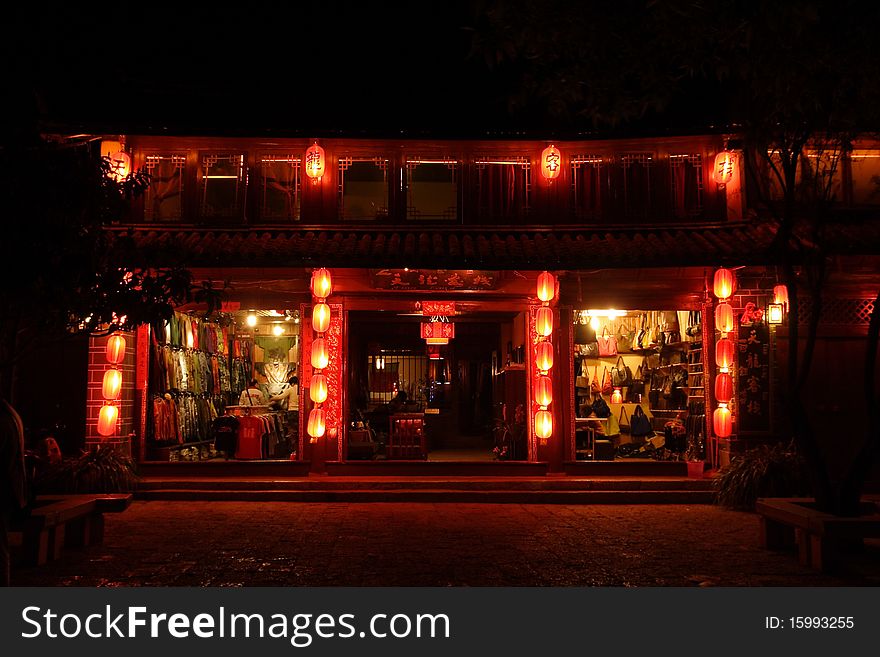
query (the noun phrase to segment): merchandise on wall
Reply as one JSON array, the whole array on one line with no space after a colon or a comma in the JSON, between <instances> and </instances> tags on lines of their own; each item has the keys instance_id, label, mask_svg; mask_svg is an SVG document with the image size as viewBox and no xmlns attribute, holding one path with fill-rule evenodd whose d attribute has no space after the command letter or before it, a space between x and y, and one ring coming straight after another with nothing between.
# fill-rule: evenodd
<instances>
[{"instance_id":1,"label":"merchandise on wall","mask_svg":"<svg viewBox=\"0 0 880 657\"><path fill-rule=\"evenodd\" d=\"M583 310L575 312L574 355L576 418L576 458L603 458L603 440L611 443L614 458L635 457L671 460L682 460L690 444L698 439L702 441L702 423L687 418L705 415L705 397L702 379L702 340L700 311L672 310Z\"/></svg>"}]
</instances>

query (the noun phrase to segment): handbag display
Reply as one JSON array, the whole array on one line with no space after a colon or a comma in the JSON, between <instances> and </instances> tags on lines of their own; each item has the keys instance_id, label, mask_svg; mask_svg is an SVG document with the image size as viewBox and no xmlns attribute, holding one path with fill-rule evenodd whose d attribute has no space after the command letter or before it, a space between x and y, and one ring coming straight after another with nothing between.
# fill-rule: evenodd
<instances>
[{"instance_id":1,"label":"handbag display","mask_svg":"<svg viewBox=\"0 0 880 657\"><path fill-rule=\"evenodd\" d=\"M578 369L579 373L576 377L575 382L575 387L582 389L590 389L590 383L588 371L586 367L585 359L580 359L580 366Z\"/></svg>"},{"instance_id":2,"label":"handbag display","mask_svg":"<svg viewBox=\"0 0 880 657\"><path fill-rule=\"evenodd\" d=\"M608 335L607 325L603 331L603 335L597 338L598 348L598 353L599 357L613 357L618 355L617 339L616 336Z\"/></svg>"},{"instance_id":3,"label":"handbag display","mask_svg":"<svg viewBox=\"0 0 880 657\"><path fill-rule=\"evenodd\" d=\"M599 348L597 342L592 342L582 346L581 352L585 357L590 358L599 358Z\"/></svg>"},{"instance_id":4,"label":"handbag display","mask_svg":"<svg viewBox=\"0 0 880 657\"><path fill-rule=\"evenodd\" d=\"M601 392L609 395L613 392L613 388L610 374L609 374L607 366L603 370L603 374L601 386Z\"/></svg>"},{"instance_id":5,"label":"handbag display","mask_svg":"<svg viewBox=\"0 0 880 657\"><path fill-rule=\"evenodd\" d=\"M617 337L617 349L618 353L625 352L630 352L633 348L633 344L635 333L623 327Z\"/></svg>"},{"instance_id":6,"label":"handbag display","mask_svg":"<svg viewBox=\"0 0 880 657\"><path fill-rule=\"evenodd\" d=\"M590 387L593 394L598 394L602 392L602 386L598 378L598 366L594 367L594 372Z\"/></svg>"},{"instance_id":7,"label":"handbag display","mask_svg":"<svg viewBox=\"0 0 880 657\"><path fill-rule=\"evenodd\" d=\"M617 362L611 370L612 383L614 387L623 387L630 386L633 381L633 377L631 369L626 365L621 356L618 356Z\"/></svg>"},{"instance_id":8,"label":"handbag display","mask_svg":"<svg viewBox=\"0 0 880 657\"><path fill-rule=\"evenodd\" d=\"M654 433L650 420L640 405L637 405L634 410L630 419L630 434L637 437L644 436L648 436Z\"/></svg>"},{"instance_id":9,"label":"handbag display","mask_svg":"<svg viewBox=\"0 0 880 657\"><path fill-rule=\"evenodd\" d=\"M591 343L595 343L597 339L596 333L590 323L578 323L575 325L574 336L574 343L585 345Z\"/></svg>"},{"instance_id":10,"label":"handbag display","mask_svg":"<svg viewBox=\"0 0 880 657\"><path fill-rule=\"evenodd\" d=\"M606 418L611 415L611 410L608 404L600 394L592 403L591 408L593 412L597 417Z\"/></svg>"},{"instance_id":11,"label":"handbag display","mask_svg":"<svg viewBox=\"0 0 880 657\"><path fill-rule=\"evenodd\" d=\"M628 415L624 406L621 406L618 422L620 431L624 433L630 433L631 429L630 420Z\"/></svg>"}]
</instances>

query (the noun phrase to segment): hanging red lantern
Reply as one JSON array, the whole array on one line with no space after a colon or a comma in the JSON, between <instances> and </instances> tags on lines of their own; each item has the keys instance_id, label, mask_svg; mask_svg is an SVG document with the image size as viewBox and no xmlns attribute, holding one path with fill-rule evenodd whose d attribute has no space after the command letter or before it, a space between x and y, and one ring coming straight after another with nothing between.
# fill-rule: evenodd
<instances>
[{"instance_id":1,"label":"hanging red lantern","mask_svg":"<svg viewBox=\"0 0 880 657\"><path fill-rule=\"evenodd\" d=\"M722 302L717 305L715 311L715 329L723 333L729 333L733 331L734 327L734 321L733 310L730 304Z\"/></svg>"},{"instance_id":2,"label":"hanging red lantern","mask_svg":"<svg viewBox=\"0 0 880 657\"><path fill-rule=\"evenodd\" d=\"M545 408L551 404L553 400L553 384L552 380L549 376L543 375L536 378L534 388L534 400L537 405Z\"/></svg>"},{"instance_id":3,"label":"hanging red lantern","mask_svg":"<svg viewBox=\"0 0 880 657\"><path fill-rule=\"evenodd\" d=\"M120 335L113 335L108 340L106 348L106 359L112 364L116 365L121 364L125 356L126 345L126 341L124 337Z\"/></svg>"},{"instance_id":4,"label":"hanging red lantern","mask_svg":"<svg viewBox=\"0 0 880 657\"><path fill-rule=\"evenodd\" d=\"M716 401L720 403L729 403L733 396L733 377L727 372L720 372L716 375L714 388Z\"/></svg>"},{"instance_id":5,"label":"hanging red lantern","mask_svg":"<svg viewBox=\"0 0 880 657\"><path fill-rule=\"evenodd\" d=\"M735 290L736 282L734 273L730 269L720 268L714 273L714 294L718 299L723 300L730 298Z\"/></svg>"},{"instance_id":6,"label":"hanging red lantern","mask_svg":"<svg viewBox=\"0 0 880 657\"><path fill-rule=\"evenodd\" d=\"M131 172L131 159L129 155L123 151L119 151L109 155L109 169L106 176L120 183L129 176Z\"/></svg>"},{"instance_id":7,"label":"hanging red lantern","mask_svg":"<svg viewBox=\"0 0 880 657\"><path fill-rule=\"evenodd\" d=\"M545 440L551 436L553 431L553 421L552 414L546 410L539 410L535 415L535 433L538 438Z\"/></svg>"},{"instance_id":8,"label":"hanging red lantern","mask_svg":"<svg viewBox=\"0 0 880 657\"><path fill-rule=\"evenodd\" d=\"M99 413L97 425L97 431L102 436L109 437L116 433L116 428L118 416L118 407L111 404L104 404Z\"/></svg>"},{"instance_id":9,"label":"hanging red lantern","mask_svg":"<svg viewBox=\"0 0 880 657\"><path fill-rule=\"evenodd\" d=\"M428 345L448 344L449 340L455 337L455 324L450 322L431 321L433 322L424 322L420 324L420 337L425 340Z\"/></svg>"},{"instance_id":10,"label":"hanging red lantern","mask_svg":"<svg viewBox=\"0 0 880 657\"><path fill-rule=\"evenodd\" d=\"M315 182L321 179L325 172L325 154L324 149L315 143L307 149L305 156L305 165L306 175Z\"/></svg>"},{"instance_id":11,"label":"hanging red lantern","mask_svg":"<svg viewBox=\"0 0 880 657\"><path fill-rule=\"evenodd\" d=\"M328 330L330 323L331 315L329 306L325 303L318 303L314 305L312 313L312 328L319 333L323 333Z\"/></svg>"},{"instance_id":12,"label":"hanging red lantern","mask_svg":"<svg viewBox=\"0 0 880 657\"><path fill-rule=\"evenodd\" d=\"M788 310L789 296L787 286L783 284L774 286L773 291L775 304L781 304L784 310Z\"/></svg>"},{"instance_id":13,"label":"hanging red lantern","mask_svg":"<svg viewBox=\"0 0 880 657\"><path fill-rule=\"evenodd\" d=\"M562 167L562 158L561 153L558 148L551 144L544 149L541 154L541 162L540 166L541 172L544 178L551 181L559 177Z\"/></svg>"},{"instance_id":14,"label":"hanging red lantern","mask_svg":"<svg viewBox=\"0 0 880 657\"><path fill-rule=\"evenodd\" d=\"M319 299L325 299L331 295L332 291L332 277L329 270L325 268L321 268L313 271L310 286L313 296Z\"/></svg>"},{"instance_id":15,"label":"hanging red lantern","mask_svg":"<svg viewBox=\"0 0 880 657\"><path fill-rule=\"evenodd\" d=\"M713 420L713 426L715 435L719 438L728 438L732 433L732 415L730 409L725 406L721 406L714 411Z\"/></svg>"},{"instance_id":16,"label":"hanging red lantern","mask_svg":"<svg viewBox=\"0 0 880 657\"><path fill-rule=\"evenodd\" d=\"M310 411L310 412L307 424L307 433L313 438L320 438L325 434L326 428L326 415L324 410L320 408L316 408Z\"/></svg>"},{"instance_id":17,"label":"hanging red lantern","mask_svg":"<svg viewBox=\"0 0 880 657\"><path fill-rule=\"evenodd\" d=\"M326 343L324 338L317 338L312 342L311 355L311 364L314 369L321 370L325 369L329 362L329 355Z\"/></svg>"},{"instance_id":18,"label":"hanging red lantern","mask_svg":"<svg viewBox=\"0 0 880 657\"><path fill-rule=\"evenodd\" d=\"M310 380L310 398L314 403L319 404L323 403L328 398L328 387L327 378L322 374L313 374Z\"/></svg>"},{"instance_id":19,"label":"hanging red lantern","mask_svg":"<svg viewBox=\"0 0 880 657\"><path fill-rule=\"evenodd\" d=\"M122 375L119 370L112 368L105 371L102 383L102 394L105 400L110 401L116 400L120 394L122 381Z\"/></svg>"},{"instance_id":20,"label":"hanging red lantern","mask_svg":"<svg viewBox=\"0 0 880 657\"><path fill-rule=\"evenodd\" d=\"M546 303L552 301L556 293L556 279L554 275L544 270L538 277L537 282L537 296L539 300Z\"/></svg>"},{"instance_id":21,"label":"hanging red lantern","mask_svg":"<svg viewBox=\"0 0 880 657\"><path fill-rule=\"evenodd\" d=\"M535 324L535 328L538 335L544 337L548 337L552 335L554 322L553 321L553 312L551 308L544 306L542 306L537 309Z\"/></svg>"},{"instance_id":22,"label":"hanging red lantern","mask_svg":"<svg viewBox=\"0 0 880 657\"><path fill-rule=\"evenodd\" d=\"M553 347L552 343L545 341L537 342L536 349L535 367L540 371L546 372L552 369L554 361Z\"/></svg>"},{"instance_id":23,"label":"hanging red lantern","mask_svg":"<svg viewBox=\"0 0 880 657\"><path fill-rule=\"evenodd\" d=\"M736 162L736 154L730 151L725 150L718 153L715 158L714 162L713 179L719 185L726 185L732 180L735 172Z\"/></svg>"},{"instance_id":24,"label":"hanging red lantern","mask_svg":"<svg viewBox=\"0 0 880 657\"><path fill-rule=\"evenodd\" d=\"M735 342L729 338L723 338L717 341L715 355L716 365L723 370L728 370L733 367L735 356Z\"/></svg>"}]
</instances>

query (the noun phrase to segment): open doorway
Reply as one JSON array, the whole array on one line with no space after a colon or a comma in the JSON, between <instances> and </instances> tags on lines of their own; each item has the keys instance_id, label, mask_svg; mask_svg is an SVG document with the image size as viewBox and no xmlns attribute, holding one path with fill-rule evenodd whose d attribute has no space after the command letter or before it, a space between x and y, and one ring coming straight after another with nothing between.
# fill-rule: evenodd
<instances>
[{"instance_id":1,"label":"open doorway","mask_svg":"<svg viewBox=\"0 0 880 657\"><path fill-rule=\"evenodd\" d=\"M507 353L501 346L509 342L516 313L494 313L455 318L455 337L444 345L428 345L420 336L421 317L375 312L351 312L348 325L349 411L347 459L461 461L526 459L524 422L522 444L514 444L520 437L504 430L506 416L513 425L515 404L524 404L526 394L525 364L507 363Z\"/></svg>"}]
</instances>

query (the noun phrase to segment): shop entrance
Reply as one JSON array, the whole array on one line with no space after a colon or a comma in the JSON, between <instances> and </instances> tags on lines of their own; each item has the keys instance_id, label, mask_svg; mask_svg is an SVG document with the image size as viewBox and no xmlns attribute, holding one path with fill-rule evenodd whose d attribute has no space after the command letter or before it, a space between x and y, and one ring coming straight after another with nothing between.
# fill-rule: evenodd
<instances>
[{"instance_id":1,"label":"shop entrance","mask_svg":"<svg viewBox=\"0 0 880 657\"><path fill-rule=\"evenodd\" d=\"M508 368L506 350L500 346L510 341L517 313L482 313L469 317L455 317L455 338L444 345L428 345L420 336L421 317L377 312L350 312L348 327L349 402L347 460L403 460L460 461L526 460L525 427L514 427L514 411L517 404L524 406L526 395L525 366L513 361Z\"/></svg>"}]
</instances>

